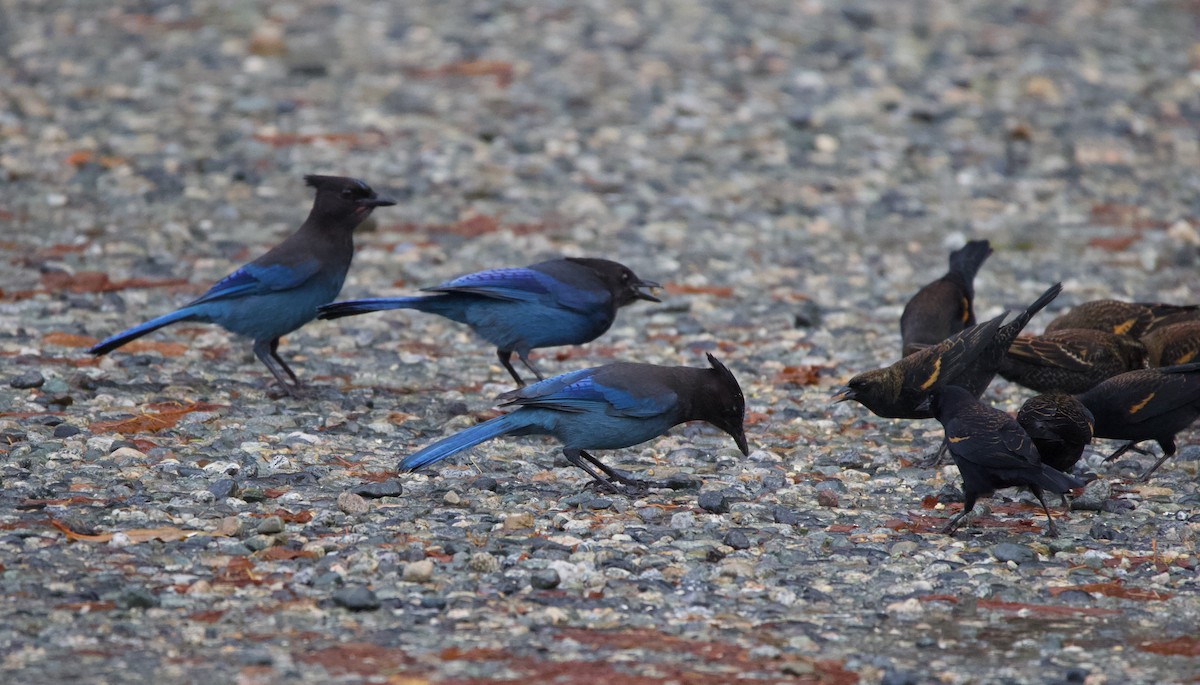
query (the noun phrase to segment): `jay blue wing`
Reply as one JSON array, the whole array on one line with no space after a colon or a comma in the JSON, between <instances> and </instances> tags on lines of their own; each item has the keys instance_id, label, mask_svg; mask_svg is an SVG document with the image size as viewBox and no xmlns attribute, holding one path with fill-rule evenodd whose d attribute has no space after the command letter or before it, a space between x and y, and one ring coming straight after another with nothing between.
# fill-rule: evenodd
<instances>
[{"instance_id":1,"label":"jay blue wing","mask_svg":"<svg viewBox=\"0 0 1200 685\"><path fill-rule=\"evenodd\" d=\"M318 306L331 302L341 289L353 255L352 230L369 216L375 207L393 205L393 201L379 196L362 181L349 178L311 175L304 178L317 192L310 215L297 231L267 253L223 278L199 298L179 309L107 338L90 349L91 354L102 355L150 332L179 321L191 321L217 324L233 333L252 338L254 352L286 391L292 393L288 378L298 388L300 382L277 352L280 338L315 318Z\"/></svg>"},{"instance_id":2,"label":"jay blue wing","mask_svg":"<svg viewBox=\"0 0 1200 685\"><path fill-rule=\"evenodd\" d=\"M633 486L648 482L630 478L608 467L586 452L591 449L614 449L634 445L658 437L677 424L694 420L707 421L731 435L743 453L749 453L744 432L744 398L735 377L718 361L709 354L710 368L666 367L644 364L618 363L564 374L500 395L499 399L516 410L445 438L401 460L399 470L412 470L426 466L500 435L548 434L558 439L569 462L582 469L599 482L611 486L614 481Z\"/></svg>"},{"instance_id":3,"label":"jay blue wing","mask_svg":"<svg viewBox=\"0 0 1200 685\"><path fill-rule=\"evenodd\" d=\"M642 289L658 287L656 283L640 279L624 265L604 259L564 258L542 262L525 267L492 269L465 275L426 289L429 295L410 297L360 299L334 303L320 308L320 318L330 319L392 309L409 309L435 314L469 326L477 335L495 346L499 360L519 386L524 381L511 364L513 352L538 379L544 378L530 360L529 353L534 349L591 342L610 328L619 308L638 300L659 301Z\"/></svg>"}]
</instances>

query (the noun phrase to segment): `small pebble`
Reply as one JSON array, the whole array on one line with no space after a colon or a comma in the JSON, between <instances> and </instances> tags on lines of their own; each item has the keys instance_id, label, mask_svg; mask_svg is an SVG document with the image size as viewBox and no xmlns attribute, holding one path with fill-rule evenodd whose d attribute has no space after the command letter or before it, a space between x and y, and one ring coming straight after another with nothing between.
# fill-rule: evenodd
<instances>
[{"instance_id":1,"label":"small pebble","mask_svg":"<svg viewBox=\"0 0 1200 685\"><path fill-rule=\"evenodd\" d=\"M839 507L839 499L836 493L830 489L822 489L817 491L817 501L820 506L827 507Z\"/></svg>"},{"instance_id":2,"label":"small pebble","mask_svg":"<svg viewBox=\"0 0 1200 685\"><path fill-rule=\"evenodd\" d=\"M336 501L339 510L349 515L355 516L359 516L368 512L370 508L369 504L363 497L356 493L347 491L339 494Z\"/></svg>"},{"instance_id":3,"label":"small pebble","mask_svg":"<svg viewBox=\"0 0 1200 685\"><path fill-rule=\"evenodd\" d=\"M259 523L256 529L258 533L270 535L282 532L284 529L284 523L281 517L277 516L268 516Z\"/></svg>"},{"instance_id":4,"label":"small pebble","mask_svg":"<svg viewBox=\"0 0 1200 685\"><path fill-rule=\"evenodd\" d=\"M472 555L467 566L472 570L481 573L490 573L500 571L500 562L492 553L480 551Z\"/></svg>"},{"instance_id":5,"label":"small pebble","mask_svg":"<svg viewBox=\"0 0 1200 685\"><path fill-rule=\"evenodd\" d=\"M387 481L368 483L355 488L350 492L362 498L374 499L386 497L400 497L403 493L402 483L398 480L392 479Z\"/></svg>"},{"instance_id":6,"label":"small pebble","mask_svg":"<svg viewBox=\"0 0 1200 685\"><path fill-rule=\"evenodd\" d=\"M1031 562L1037 559L1037 555L1035 551L1026 545L1011 543L1001 543L992 547L991 552L994 557L999 561L1004 562L1012 561L1018 564L1023 564Z\"/></svg>"},{"instance_id":7,"label":"small pebble","mask_svg":"<svg viewBox=\"0 0 1200 685\"><path fill-rule=\"evenodd\" d=\"M29 370L11 378L9 382L10 387L17 389L29 389L42 387L45 382L44 376L38 370Z\"/></svg>"},{"instance_id":8,"label":"small pebble","mask_svg":"<svg viewBox=\"0 0 1200 685\"><path fill-rule=\"evenodd\" d=\"M434 571L434 564L432 560L427 559L417 561L408 563L404 567L401 577L402 581L419 583L430 580Z\"/></svg>"},{"instance_id":9,"label":"small pebble","mask_svg":"<svg viewBox=\"0 0 1200 685\"><path fill-rule=\"evenodd\" d=\"M62 423L54 428L53 437L58 438L65 438L77 435L83 432L81 428L67 423Z\"/></svg>"},{"instance_id":10,"label":"small pebble","mask_svg":"<svg viewBox=\"0 0 1200 685\"><path fill-rule=\"evenodd\" d=\"M723 491L710 491L700 492L697 501L698 506L703 509L710 512L720 514L728 513L730 510L730 504L729 499Z\"/></svg>"},{"instance_id":11,"label":"small pebble","mask_svg":"<svg viewBox=\"0 0 1200 685\"><path fill-rule=\"evenodd\" d=\"M381 602L373 591L362 585L353 585L342 589L334 593L332 597L335 604L351 611L372 611L380 608Z\"/></svg>"},{"instance_id":12,"label":"small pebble","mask_svg":"<svg viewBox=\"0 0 1200 685\"><path fill-rule=\"evenodd\" d=\"M552 568L535 570L530 577L530 584L534 589L548 590L556 588L560 584L561 580L558 572Z\"/></svg>"}]
</instances>

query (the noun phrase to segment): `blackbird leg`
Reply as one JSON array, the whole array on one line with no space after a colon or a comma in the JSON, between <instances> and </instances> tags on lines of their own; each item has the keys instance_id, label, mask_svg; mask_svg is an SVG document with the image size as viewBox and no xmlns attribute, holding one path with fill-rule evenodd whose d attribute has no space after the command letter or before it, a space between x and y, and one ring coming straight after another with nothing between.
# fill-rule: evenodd
<instances>
[{"instance_id":1,"label":"blackbird leg","mask_svg":"<svg viewBox=\"0 0 1200 685\"><path fill-rule=\"evenodd\" d=\"M1039 486L1031 485L1030 489L1040 502L1047 517L1048 521L1047 535L1051 537L1058 537L1058 532L1056 528L1052 517L1044 496L1044 490Z\"/></svg>"},{"instance_id":2,"label":"blackbird leg","mask_svg":"<svg viewBox=\"0 0 1200 685\"><path fill-rule=\"evenodd\" d=\"M944 534L952 536L959 527L964 523L975 504L977 499L976 495L972 493L967 493L965 497L964 505L962 511L951 518L945 527L940 531Z\"/></svg>"},{"instance_id":3,"label":"blackbird leg","mask_svg":"<svg viewBox=\"0 0 1200 685\"><path fill-rule=\"evenodd\" d=\"M272 353L271 348L272 341L266 340L256 340L253 347L254 355L265 365L275 378L286 394L292 397L296 397L296 392L288 381L287 377L284 371L285 367L281 367Z\"/></svg>"},{"instance_id":4,"label":"blackbird leg","mask_svg":"<svg viewBox=\"0 0 1200 685\"><path fill-rule=\"evenodd\" d=\"M516 371L511 362L512 350L497 349L497 357L504 368L508 371L519 387L524 387L525 383Z\"/></svg>"},{"instance_id":5,"label":"blackbird leg","mask_svg":"<svg viewBox=\"0 0 1200 685\"><path fill-rule=\"evenodd\" d=\"M1128 451L1133 451L1143 455L1147 455L1151 454L1148 450L1137 447L1137 442L1131 441L1120 447L1107 457L1105 458L1105 462L1113 461Z\"/></svg>"},{"instance_id":6,"label":"blackbird leg","mask_svg":"<svg viewBox=\"0 0 1200 685\"><path fill-rule=\"evenodd\" d=\"M271 341L270 348L270 353L272 357L283 369L291 379L297 388L301 388L301 384L296 375L277 352L280 338L276 338Z\"/></svg>"},{"instance_id":7,"label":"blackbird leg","mask_svg":"<svg viewBox=\"0 0 1200 685\"><path fill-rule=\"evenodd\" d=\"M602 470L607 472L612 470L589 455L586 462L581 455L586 454L583 450L564 448L563 453L569 463L585 471L588 475L592 477L595 483L604 489L615 492L619 490L614 484L612 478L603 476L599 473L587 462L590 461L600 466Z\"/></svg>"},{"instance_id":8,"label":"blackbird leg","mask_svg":"<svg viewBox=\"0 0 1200 685\"><path fill-rule=\"evenodd\" d=\"M927 455L916 463L918 467L925 468L930 468L935 467L942 463L948 451L949 444L948 439L944 438L940 446L937 451Z\"/></svg>"},{"instance_id":9,"label":"blackbird leg","mask_svg":"<svg viewBox=\"0 0 1200 685\"><path fill-rule=\"evenodd\" d=\"M1173 439L1169 439L1165 441L1158 441L1163 451L1163 455L1144 473L1135 482L1146 482L1155 471L1169 458L1175 454L1176 450L1176 446Z\"/></svg>"}]
</instances>

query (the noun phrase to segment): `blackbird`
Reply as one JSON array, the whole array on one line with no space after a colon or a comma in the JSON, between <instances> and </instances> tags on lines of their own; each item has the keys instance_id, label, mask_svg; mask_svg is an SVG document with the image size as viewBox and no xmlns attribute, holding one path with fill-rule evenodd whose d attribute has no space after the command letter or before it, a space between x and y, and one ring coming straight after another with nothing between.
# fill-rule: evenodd
<instances>
[{"instance_id":1,"label":"blackbird","mask_svg":"<svg viewBox=\"0 0 1200 685\"><path fill-rule=\"evenodd\" d=\"M1200 415L1200 362L1181 365L1135 370L1112 377L1078 397L1094 417L1093 437L1117 439L1130 441L1108 457L1110 461L1135 448L1140 441L1155 440L1164 453L1138 480L1144 481L1176 452L1175 435L1190 426Z\"/></svg>"},{"instance_id":2,"label":"blackbird","mask_svg":"<svg viewBox=\"0 0 1200 685\"><path fill-rule=\"evenodd\" d=\"M1054 537L1058 534L1044 496L1045 489L1061 495L1071 490L1086 485L1082 480L1054 469L1041 461L1032 439L1020 425L1007 413L983 404L965 389L957 386L948 386L932 392L930 404L935 416L943 426L951 455L963 479L964 504L962 511L951 518L942 532L951 535L962 525L980 496L988 496L1003 487L1027 487L1039 500L1048 518L1047 534Z\"/></svg>"},{"instance_id":3,"label":"blackbird","mask_svg":"<svg viewBox=\"0 0 1200 685\"><path fill-rule=\"evenodd\" d=\"M1016 338L1001 361L998 373L1006 379L1040 393L1058 392L1076 394L1087 391L1103 380L1128 371L1146 367L1146 348L1142 343L1130 337L1092 329L1059 329L1037 336L1021 336Z\"/></svg>"},{"instance_id":4,"label":"blackbird","mask_svg":"<svg viewBox=\"0 0 1200 685\"><path fill-rule=\"evenodd\" d=\"M1156 303L1133 303L1107 299L1082 303L1056 318L1046 326L1046 331L1083 328L1107 331L1136 338L1140 338L1153 329L1186 321L1200 320L1200 305L1176 305Z\"/></svg>"},{"instance_id":5,"label":"blackbird","mask_svg":"<svg viewBox=\"0 0 1200 685\"><path fill-rule=\"evenodd\" d=\"M831 398L831 402L856 401L881 418L932 419L927 397L931 391L950 384L961 385L977 397L982 394L995 375L1005 351L1034 314L1041 310L1061 292L1062 286L1056 282L1022 313L1006 324L1001 324L1007 312L991 320L968 328L934 345L922 348L887 367L864 372L855 376Z\"/></svg>"},{"instance_id":6,"label":"blackbird","mask_svg":"<svg viewBox=\"0 0 1200 685\"><path fill-rule=\"evenodd\" d=\"M1158 327L1142 337L1141 341L1146 348L1149 364L1156 367L1178 365L1192 362L1200 351L1200 321L1192 321Z\"/></svg>"},{"instance_id":7,"label":"blackbird","mask_svg":"<svg viewBox=\"0 0 1200 685\"><path fill-rule=\"evenodd\" d=\"M1090 411L1073 395L1060 392L1037 395L1026 400L1018 412L1016 420L1031 438L1042 462L1061 472L1069 473L1082 456L1084 449L1092 440L1094 418Z\"/></svg>"},{"instance_id":8,"label":"blackbird","mask_svg":"<svg viewBox=\"0 0 1200 685\"><path fill-rule=\"evenodd\" d=\"M973 281L977 272L992 251L988 240L973 240L949 255L949 271L940 278L922 287L907 303L901 317L902 354L906 356L926 345L933 345L968 327L976 324L973 302L974 292Z\"/></svg>"}]
</instances>

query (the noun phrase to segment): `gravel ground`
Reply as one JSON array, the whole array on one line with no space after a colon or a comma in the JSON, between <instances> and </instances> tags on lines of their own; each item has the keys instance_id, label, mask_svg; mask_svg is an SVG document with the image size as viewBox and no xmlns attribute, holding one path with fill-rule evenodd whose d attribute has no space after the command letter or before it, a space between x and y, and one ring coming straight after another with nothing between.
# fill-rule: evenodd
<instances>
[{"instance_id":1,"label":"gravel ground","mask_svg":"<svg viewBox=\"0 0 1200 685\"><path fill-rule=\"evenodd\" d=\"M7 682L471 683L494 679L635 684L658 682L1110 683L1195 681L1200 675L1196 433L1147 486L1127 482L1150 458L1101 463L1107 441L1081 465L1100 477L1052 541L1029 497L1006 491L956 539L935 533L960 498L956 471L913 466L941 437L937 422L892 422L826 399L850 375L896 358L900 309L910 293L944 271L947 251L976 236L997 248L976 281L981 319L1028 302L1057 279L1067 290L1030 328L1072 303L1101 297L1200 302L1200 12L1194 2L801 1L535 2L0 2L0 290L0 664ZM364 227L345 296L401 294L482 267L526 264L557 254L610 256L667 285L663 304L631 306L596 344L542 352L541 367L555 373L620 359L700 366L707 350L728 362L747 392L752 455L743 459L725 435L695 425L605 459L621 467L693 484L631 496L598 492L545 441L499 440L417 475L393 473L399 456L486 415L509 381L489 348L452 323L404 311L309 324L281 348L312 389L307 398L280 398L246 344L211 326L174 326L97 361L83 351L90 342L184 302L297 227L312 198L299 177L311 172L352 174L403 200ZM986 399L1012 411L1028 393L998 380Z\"/></svg>"}]
</instances>

